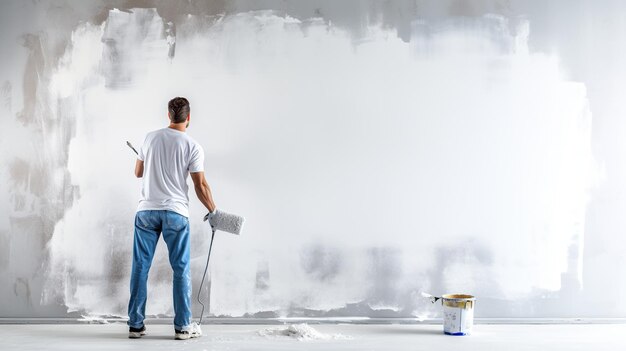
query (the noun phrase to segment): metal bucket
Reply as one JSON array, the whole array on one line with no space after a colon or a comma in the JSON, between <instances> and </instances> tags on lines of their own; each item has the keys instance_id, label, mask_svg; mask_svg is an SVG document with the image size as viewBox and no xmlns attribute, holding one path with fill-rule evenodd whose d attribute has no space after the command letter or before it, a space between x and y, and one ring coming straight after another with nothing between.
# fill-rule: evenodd
<instances>
[{"instance_id":1,"label":"metal bucket","mask_svg":"<svg viewBox=\"0 0 626 351\"><path fill-rule=\"evenodd\" d=\"M475 301L475 297L471 295L461 294L447 294L441 296L443 309L444 333L448 335L467 335L471 334L473 323Z\"/></svg>"}]
</instances>

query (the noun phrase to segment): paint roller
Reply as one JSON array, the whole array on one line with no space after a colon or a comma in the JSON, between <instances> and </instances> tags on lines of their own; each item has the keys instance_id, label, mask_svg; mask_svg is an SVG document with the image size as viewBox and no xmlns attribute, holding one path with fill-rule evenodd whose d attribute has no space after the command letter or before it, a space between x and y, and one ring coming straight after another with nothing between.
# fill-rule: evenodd
<instances>
[{"instance_id":1,"label":"paint roller","mask_svg":"<svg viewBox=\"0 0 626 351\"><path fill-rule=\"evenodd\" d=\"M208 220L214 232L218 230L237 235L239 235L241 231L245 218L237 215L231 214L221 210L217 209L213 212L208 214L204 217L204 221Z\"/></svg>"},{"instance_id":2,"label":"paint roller","mask_svg":"<svg viewBox=\"0 0 626 351\"><path fill-rule=\"evenodd\" d=\"M200 286L198 291L197 300L202 307L198 325L202 323L205 306L200 298L202 289L208 269L212 247L216 231L218 230L237 235L241 235L240 234L245 218L237 215L231 214L221 210L216 209L212 212L209 212L204 218L205 223L207 220L211 226L212 232L207 259Z\"/></svg>"}]
</instances>

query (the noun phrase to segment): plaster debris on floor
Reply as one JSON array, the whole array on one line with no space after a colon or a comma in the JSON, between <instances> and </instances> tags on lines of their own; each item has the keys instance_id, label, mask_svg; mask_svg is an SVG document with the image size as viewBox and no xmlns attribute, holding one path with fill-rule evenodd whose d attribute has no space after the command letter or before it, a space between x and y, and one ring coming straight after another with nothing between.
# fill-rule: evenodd
<instances>
[{"instance_id":1,"label":"plaster debris on floor","mask_svg":"<svg viewBox=\"0 0 626 351\"><path fill-rule=\"evenodd\" d=\"M350 340L352 337L338 333L328 334L322 333L306 323L299 324L291 324L286 326L266 328L258 331L257 334L264 337L287 337L303 341L308 340Z\"/></svg>"}]
</instances>

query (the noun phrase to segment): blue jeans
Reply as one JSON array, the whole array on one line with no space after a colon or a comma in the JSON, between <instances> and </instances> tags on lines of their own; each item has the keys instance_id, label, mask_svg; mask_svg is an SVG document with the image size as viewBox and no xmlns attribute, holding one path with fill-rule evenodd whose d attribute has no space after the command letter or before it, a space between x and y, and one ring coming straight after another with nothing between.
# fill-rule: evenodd
<instances>
[{"instance_id":1,"label":"blue jeans","mask_svg":"<svg viewBox=\"0 0 626 351\"><path fill-rule=\"evenodd\" d=\"M173 270L173 300L175 316L174 323L176 329L180 330L189 325L191 318L191 289L190 266L189 224L188 218L172 211L160 210L147 210L137 212L135 219L133 258L130 286L130 298L128 310L129 319L128 326L135 328L141 328L144 322L147 291L147 283L148 275L158 240L161 233L168 248L169 256L169 261Z\"/></svg>"}]
</instances>

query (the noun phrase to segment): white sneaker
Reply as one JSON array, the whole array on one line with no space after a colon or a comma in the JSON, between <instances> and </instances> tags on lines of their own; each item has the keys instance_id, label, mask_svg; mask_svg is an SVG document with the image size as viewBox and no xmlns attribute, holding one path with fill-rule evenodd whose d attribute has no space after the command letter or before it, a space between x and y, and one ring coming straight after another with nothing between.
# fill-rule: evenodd
<instances>
[{"instance_id":1,"label":"white sneaker","mask_svg":"<svg viewBox=\"0 0 626 351\"><path fill-rule=\"evenodd\" d=\"M185 327L184 326L182 330L175 330L175 339L178 340L186 340L192 338L196 338L202 336L202 331L200 327L201 326L194 322L189 325Z\"/></svg>"},{"instance_id":2,"label":"white sneaker","mask_svg":"<svg viewBox=\"0 0 626 351\"><path fill-rule=\"evenodd\" d=\"M145 325L140 328L136 328L130 327L129 330L129 338L135 339L140 338L146 334L146 330Z\"/></svg>"}]
</instances>

